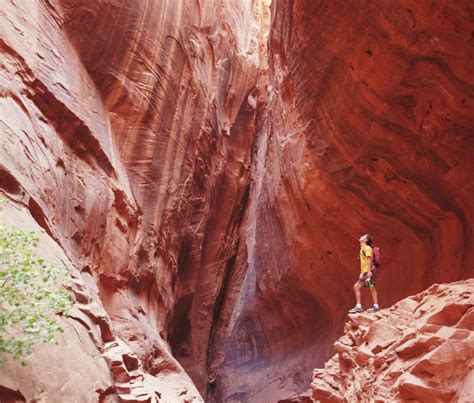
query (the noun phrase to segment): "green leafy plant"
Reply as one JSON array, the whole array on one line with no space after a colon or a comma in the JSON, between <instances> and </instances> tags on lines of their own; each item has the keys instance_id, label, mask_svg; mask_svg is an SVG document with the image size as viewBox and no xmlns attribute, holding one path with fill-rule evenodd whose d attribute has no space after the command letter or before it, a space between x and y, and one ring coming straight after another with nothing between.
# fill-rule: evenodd
<instances>
[{"instance_id":1,"label":"green leafy plant","mask_svg":"<svg viewBox=\"0 0 474 403\"><path fill-rule=\"evenodd\" d=\"M38 245L39 237L34 233L0 225L0 366L9 357L21 361L22 365L26 365L25 358L32 353L36 342L54 342L55 335L63 330L55 318L56 314L67 314L72 303L68 297L68 292L64 287L68 276L67 269L50 265L43 259L35 255L34 250Z\"/></svg>"}]
</instances>

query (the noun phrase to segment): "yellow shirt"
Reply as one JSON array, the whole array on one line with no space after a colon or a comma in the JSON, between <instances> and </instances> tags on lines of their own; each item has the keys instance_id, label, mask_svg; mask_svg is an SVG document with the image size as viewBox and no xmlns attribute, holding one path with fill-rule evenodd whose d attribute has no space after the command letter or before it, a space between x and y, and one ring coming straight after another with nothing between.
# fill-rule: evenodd
<instances>
[{"instance_id":1,"label":"yellow shirt","mask_svg":"<svg viewBox=\"0 0 474 403\"><path fill-rule=\"evenodd\" d=\"M373 259L373 250L370 246L366 245L360 249L360 263L361 273L365 273L369 271L369 266L368 259L369 257Z\"/></svg>"}]
</instances>

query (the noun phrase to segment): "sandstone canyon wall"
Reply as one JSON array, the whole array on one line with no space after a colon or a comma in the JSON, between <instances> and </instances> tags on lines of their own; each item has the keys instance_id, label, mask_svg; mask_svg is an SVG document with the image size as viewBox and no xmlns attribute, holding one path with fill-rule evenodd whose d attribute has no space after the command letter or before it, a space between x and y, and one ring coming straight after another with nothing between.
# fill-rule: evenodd
<instances>
[{"instance_id":1,"label":"sandstone canyon wall","mask_svg":"<svg viewBox=\"0 0 474 403\"><path fill-rule=\"evenodd\" d=\"M39 225L63 248L75 269L92 284L84 299L94 299L102 313L91 320L106 328L95 344L100 352L105 344L120 340L136 353L145 373L158 377L169 375L168 384L177 384L175 400L189 398L175 378L181 377L191 397L199 395L174 357L191 357L187 369L200 389L205 391L207 368L212 357L212 332L219 315L219 299L227 277L234 264L242 213L248 197L250 158L254 136L255 89L260 48L259 39L263 5L259 1L231 2L73 1L2 1L0 18L1 56L1 187L10 199L28 208ZM42 378L34 395L25 395L28 400L38 397L39 390L47 389Z\"/></svg>"},{"instance_id":2,"label":"sandstone canyon wall","mask_svg":"<svg viewBox=\"0 0 474 403\"><path fill-rule=\"evenodd\" d=\"M352 315L345 327L345 335L335 343L337 354L326 363L325 368L313 371L312 396L316 401L329 402L370 401L470 402L474 400L474 279L462 282L434 285L420 294L402 300L390 308L379 312L375 315Z\"/></svg>"},{"instance_id":3,"label":"sandstone canyon wall","mask_svg":"<svg viewBox=\"0 0 474 403\"><path fill-rule=\"evenodd\" d=\"M474 171L472 126L472 26L468 2L365 2L273 1L269 10L269 1L171 1L3 0L0 11L0 114L1 134L0 187L9 199L24 207L63 251L72 276L81 284L74 292L77 304L94 304L95 314L89 308L79 334L92 340L91 354L105 364L98 371L103 384L88 391L90 398L114 399L116 389L125 398L157 399L175 401L203 398L208 401L274 401L308 388L312 367L321 366L330 355L353 298L351 288L357 269L357 236L370 230L384 250L385 264L380 280L381 302L384 306L433 284L471 277L474 273L472 242ZM41 375L37 389L23 390L20 384L1 385L24 393L27 399L39 398L39 390L49 390ZM133 387L140 375L142 382L135 396Z\"/></svg>"},{"instance_id":4,"label":"sandstone canyon wall","mask_svg":"<svg viewBox=\"0 0 474 403\"><path fill-rule=\"evenodd\" d=\"M433 283L472 277L474 273L474 258L472 245L474 148L472 104L473 100L472 25L469 2L446 2L283 1L273 0L268 55L267 92L260 92L265 106L258 117L254 180L247 222L248 269L228 332L233 343L229 344L222 373L224 388L243 391L250 375L257 386L250 401L268 401L305 385L309 361L322 366L354 300L352 286L357 275L358 236L370 231L383 250L385 260L379 280L380 300L385 307L404 297L421 291Z\"/></svg>"}]
</instances>

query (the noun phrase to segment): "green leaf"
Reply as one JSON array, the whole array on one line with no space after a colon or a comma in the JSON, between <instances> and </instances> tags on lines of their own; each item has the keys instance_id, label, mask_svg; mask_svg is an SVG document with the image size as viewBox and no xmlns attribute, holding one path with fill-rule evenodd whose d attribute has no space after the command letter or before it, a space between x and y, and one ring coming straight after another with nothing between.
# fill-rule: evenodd
<instances>
[{"instance_id":1,"label":"green leaf","mask_svg":"<svg viewBox=\"0 0 474 403\"><path fill-rule=\"evenodd\" d=\"M39 237L33 232L28 232L0 225L0 366L2 366L8 356L20 361L22 366L27 364L24 358L33 352L35 343L39 341L54 342L54 335L63 331L54 314L66 314L72 305L68 292L65 288L65 282L68 277L68 273L64 267L57 267L47 264L43 258L35 256L34 248L38 245Z\"/></svg>"}]
</instances>

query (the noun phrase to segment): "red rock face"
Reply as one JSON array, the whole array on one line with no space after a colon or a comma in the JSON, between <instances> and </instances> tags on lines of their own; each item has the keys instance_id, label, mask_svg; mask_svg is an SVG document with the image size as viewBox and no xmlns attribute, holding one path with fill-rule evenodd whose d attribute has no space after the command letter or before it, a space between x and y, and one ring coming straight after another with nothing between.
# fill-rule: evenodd
<instances>
[{"instance_id":1,"label":"red rock face","mask_svg":"<svg viewBox=\"0 0 474 403\"><path fill-rule=\"evenodd\" d=\"M374 315L366 314L352 315L345 327L345 335L335 343L336 355L326 363L325 368L313 371L312 396L317 401L332 402L355 401L441 401L445 402L470 401L474 399L472 360L474 353L473 333L474 279L461 282L433 286L418 295L404 299L389 309L381 311Z\"/></svg>"},{"instance_id":2,"label":"red rock face","mask_svg":"<svg viewBox=\"0 0 474 403\"><path fill-rule=\"evenodd\" d=\"M82 292L100 308L85 333L100 325L109 330L95 340L96 354L106 360L113 377L102 383L111 389L136 370L176 387L170 399L199 399L197 389L207 401L274 401L307 388L312 368L325 362L342 327L347 309L353 302L351 286L357 274L358 236L370 230L383 250L385 262L380 279L381 304L387 305L434 283L473 276L472 225L473 156L469 44L472 40L467 1L448 5L297 1L272 1L271 16L267 1L129 2L62 0L29 3L27 15L13 0L3 1L0 16L0 154L0 188L12 200L28 208L33 218L64 250L73 270L85 282ZM28 398L34 399L39 390L29 389ZM143 387L153 396L153 387L146 383ZM121 393L131 399L126 385Z\"/></svg>"},{"instance_id":3,"label":"red rock face","mask_svg":"<svg viewBox=\"0 0 474 403\"><path fill-rule=\"evenodd\" d=\"M474 151L472 137L472 68L466 58L472 43L468 1L446 4L371 2L317 2L308 0L295 2L272 1L272 24L270 29L268 107L261 113L255 165L255 179L247 225L249 264L242 300L253 302L237 306L244 311L235 329L247 328L252 337L233 338L246 343L236 369L229 374L237 391L242 386L236 373L247 364L262 392L254 399L271 400L271 390L280 397L288 390L304 387L304 378L310 361L321 366L332 348L331 343L341 331L348 310L355 302L352 287L358 275L358 236L371 232L385 256L378 284L381 306L387 306L404 297L419 292L433 283L473 277L474 259L472 244ZM229 367L238 354L230 352ZM267 383L269 372L275 383Z\"/></svg>"},{"instance_id":4,"label":"red rock face","mask_svg":"<svg viewBox=\"0 0 474 403\"><path fill-rule=\"evenodd\" d=\"M89 2L64 3L64 28L101 94L110 117L116 145L139 210L139 228L135 232L135 244L124 257L120 274L126 277L124 285L116 285L117 269L110 268L101 283L102 299L108 310L122 316L123 306L139 304L145 311L145 317L152 317L155 336L166 340L174 354L183 364L202 392L206 389L208 367L212 359L212 340L229 274L233 268L239 242L238 233L249 194L250 161L254 132L255 106L254 95L259 57L260 3L233 4L209 2L195 5L156 2L149 4L137 0L132 6L119 6L102 1L90 7ZM126 334L142 332L143 324L116 323ZM147 355L153 373L160 370L161 360ZM144 331L140 342L148 345L150 336ZM116 292L118 288L127 290L124 298ZM92 45L89 40L91 36L98 39Z\"/></svg>"},{"instance_id":5,"label":"red rock face","mask_svg":"<svg viewBox=\"0 0 474 403\"><path fill-rule=\"evenodd\" d=\"M120 397L130 399L127 389L127 365L120 357L138 361L139 370L175 386L177 395L170 401L199 399L196 389L173 356L178 357L203 393L206 389L208 365L212 360L212 339L229 274L235 265L239 231L249 194L250 160L254 138L255 96L262 12L260 3L200 2L191 4L171 2L52 1L31 3L27 13L13 1L5 1L0 16L0 46L2 67L0 71L1 169L0 187L13 200L28 207L35 220L54 238L91 287L82 291L100 306L101 313L93 319L96 323L104 320L110 328L107 335L94 341L98 350L103 351L112 373L111 394L114 382L120 383ZM35 399L34 390L28 390L27 399ZM188 393L181 389L188 382Z\"/></svg>"}]
</instances>

